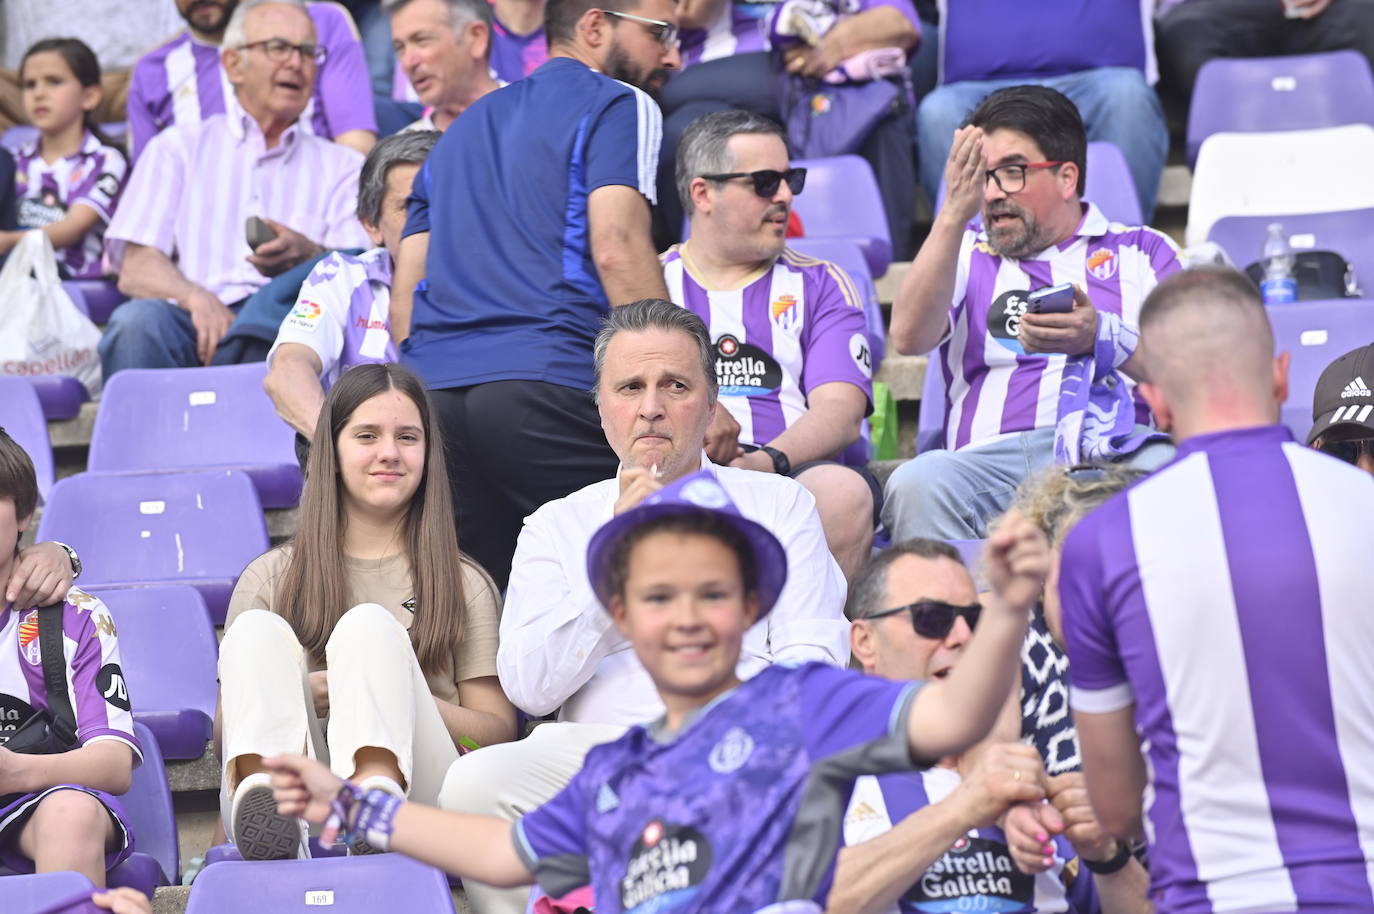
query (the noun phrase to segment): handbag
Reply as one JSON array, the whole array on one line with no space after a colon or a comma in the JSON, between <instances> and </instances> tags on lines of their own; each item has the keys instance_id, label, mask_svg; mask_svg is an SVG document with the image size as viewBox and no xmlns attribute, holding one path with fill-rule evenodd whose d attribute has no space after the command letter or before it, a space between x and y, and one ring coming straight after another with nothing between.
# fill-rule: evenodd
<instances>
[{"instance_id":1,"label":"handbag","mask_svg":"<svg viewBox=\"0 0 1374 914\"><path fill-rule=\"evenodd\" d=\"M0 374L23 376L46 375L69 375L81 382L93 400L99 396L102 386L102 371L97 349L102 333L89 318L78 309L62 285L52 244L43 231L26 231L7 257L0 277Z\"/></svg>"},{"instance_id":2,"label":"handbag","mask_svg":"<svg viewBox=\"0 0 1374 914\"><path fill-rule=\"evenodd\" d=\"M901 112L908 101L904 81L898 77L881 78L859 83L832 84L823 80L786 73L780 55L774 55L774 68L778 75L779 106L787 132L791 153L794 158L822 158L855 153L879 123L892 114Z\"/></svg>"},{"instance_id":3,"label":"handbag","mask_svg":"<svg viewBox=\"0 0 1374 914\"><path fill-rule=\"evenodd\" d=\"M77 745L76 720L68 692L62 630L64 603L55 603L38 609L38 636L48 708L38 710L0 742L9 751L26 754L57 754L68 751Z\"/></svg>"}]
</instances>

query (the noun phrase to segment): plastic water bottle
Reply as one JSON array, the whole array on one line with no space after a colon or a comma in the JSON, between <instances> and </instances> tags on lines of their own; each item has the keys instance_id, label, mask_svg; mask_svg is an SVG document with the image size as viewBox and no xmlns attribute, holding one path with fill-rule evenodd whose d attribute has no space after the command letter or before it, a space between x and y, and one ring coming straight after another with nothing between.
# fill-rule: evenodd
<instances>
[{"instance_id":1,"label":"plastic water bottle","mask_svg":"<svg viewBox=\"0 0 1374 914\"><path fill-rule=\"evenodd\" d=\"M1297 285L1295 275L1295 258L1282 224L1275 223L1268 226L1268 236L1264 244L1262 262L1264 273L1261 285L1261 292L1265 304L1293 303L1297 297Z\"/></svg>"}]
</instances>

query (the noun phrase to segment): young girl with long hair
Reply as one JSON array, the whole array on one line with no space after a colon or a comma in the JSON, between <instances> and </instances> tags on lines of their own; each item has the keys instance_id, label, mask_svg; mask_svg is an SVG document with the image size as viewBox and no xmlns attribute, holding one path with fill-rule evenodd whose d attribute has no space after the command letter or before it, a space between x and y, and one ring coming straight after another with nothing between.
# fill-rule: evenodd
<instances>
[{"instance_id":1,"label":"young girl with long hair","mask_svg":"<svg viewBox=\"0 0 1374 914\"><path fill-rule=\"evenodd\" d=\"M227 832L246 859L277 859L302 854L305 840L298 820L277 815L261 756L282 752L309 752L341 775L400 796L434 803L449 765L465 747L511 740L515 735L515 712L498 684L495 662L500 595L485 572L459 552L441 442L426 391L414 374L394 363L354 366L332 388L323 407L310 452L298 532L290 542L259 557L242 574L230 602L220 660L220 716L223 761L222 812Z\"/></svg>"}]
</instances>

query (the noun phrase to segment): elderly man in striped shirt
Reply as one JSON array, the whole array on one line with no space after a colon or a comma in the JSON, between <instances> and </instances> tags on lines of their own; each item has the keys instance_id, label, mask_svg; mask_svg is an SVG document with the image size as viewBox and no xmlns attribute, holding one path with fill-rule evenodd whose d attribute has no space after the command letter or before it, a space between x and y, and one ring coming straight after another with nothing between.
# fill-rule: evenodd
<instances>
[{"instance_id":1,"label":"elderly man in striped shirt","mask_svg":"<svg viewBox=\"0 0 1374 914\"><path fill-rule=\"evenodd\" d=\"M895 541L911 538L970 539L985 537L987 521L1004 511L1021 479L1052 462L1129 460L1137 466L1157 466L1171 454L1170 445L1148 429L1149 411L1133 394L1135 323L1144 297L1162 279L1181 269L1174 244L1158 231L1111 222L1092 204L1082 200L1087 150L1084 124L1074 104L1052 88L1029 85L1000 89L984 99L955 136L946 170L946 200L894 303L891 328L892 345L907 355L936 351L929 368L942 373L945 384L945 450L929 451L898 469L888 481L883 518ZM1030 293L1066 283L1076 286L1071 309L1061 314L1030 311ZM982 208L982 227L967 224Z\"/></svg>"},{"instance_id":2,"label":"elderly man in striped shirt","mask_svg":"<svg viewBox=\"0 0 1374 914\"><path fill-rule=\"evenodd\" d=\"M313 91L320 51L311 17L298 6L248 0L238 6L226 30L222 62L235 92L224 113L171 128L158 135L144 151L106 234L107 253L119 275L120 289L134 299L115 310L99 348L106 378L124 368L172 367L208 364L243 300L278 274L330 248L365 248L368 240L355 214L358 177L363 157L355 151L307 132L299 122ZM248 218L259 217L275 235L251 250L244 234Z\"/></svg>"}]
</instances>

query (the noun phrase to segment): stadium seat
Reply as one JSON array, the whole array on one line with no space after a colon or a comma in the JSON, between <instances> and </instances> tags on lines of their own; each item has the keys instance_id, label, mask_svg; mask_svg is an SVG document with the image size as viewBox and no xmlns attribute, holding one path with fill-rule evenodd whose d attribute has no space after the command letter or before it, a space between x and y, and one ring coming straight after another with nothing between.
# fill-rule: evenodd
<instances>
[{"instance_id":1,"label":"stadium seat","mask_svg":"<svg viewBox=\"0 0 1374 914\"><path fill-rule=\"evenodd\" d=\"M54 460L47 427L47 421L37 392L27 379L0 375L0 425L29 455L35 467L40 498L45 501L54 482Z\"/></svg>"},{"instance_id":2,"label":"stadium seat","mask_svg":"<svg viewBox=\"0 0 1374 914\"><path fill-rule=\"evenodd\" d=\"M64 375L44 375L42 376L30 376L25 379L31 384L38 395L45 418L50 421L70 420L78 414L82 405L90 399L86 388L75 378Z\"/></svg>"},{"instance_id":3,"label":"stadium seat","mask_svg":"<svg viewBox=\"0 0 1374 914\"><path fill-rule=\"evenodd\" d=\"M294 448L294 431L278 417L262 385L267 366L260 362L233 366L120 371L107 382L91 438L88 468L92 473L137 473L216 469L242 470L252 479L264 508L283 508L297 504L303 479Z\"/></svg>"},{"instance_id":4,"label":"stadium seat","mask_svg":"<svg viewBox=\"0 0 1374 914\"><path fill-rule=\"evenodd\" d=\"M1330 363L1345 353L1374 341L1374 300L1358 299L1325 300L1270 306L1268 312L1274 333L1277 350L1291 353L1288 402L1282 407L1282 420L1300 441L1305 441L1312 424L1312 400L1319 375Z\"/></svg>"},{"instance_id":5,"label":"stadium seat","mask_svg":"<svg viewBox=\"0 0 1374 914\"><path fill-rule=\"evenodd\" d=\"M108 605L116 621L124 670L137 721L153 732L164 757L176 759L196 759L202 755L211 736L216 702L217 641L205 602L197 590L184 584L128 589L88 588Z\"/></svg>"},{"instance_id":6,"label":"stadium seat","mask_svg":"<svg viewBox=\"0 0 1374 914\"><path fill-rule=\"evenodd\" d=\"M916 451L918 455L930 450L943 449L945 445L945 386L938 351L933 351L929 356L919 407Z\"/></svg>"},{"instance_id":7,"label":"stadium seat","mask_svg":"<svg viewBox=\"0 0 1374 914\"><path fill-rule=\"evenodd\" d=\"M265 862L228 861L204 868L194 882L185 914L237 914L248 909L284 914L313 914L323 908L333 914L374 914L378 911L424 912L431 914L455 911L448 881L442 872L398 854L382 854L369 856Z\"/></svg>"},{"instance_id":8,"label":"stadium seat","mask_svg":"<svg viewBox=\"0 0 1374 914\"><path fill-rule=\"evenodd\" d=\"M23 124L10 127L0 134L0 145L12 152L17 152L20 147L37 139L39 135L39 129L31 125Z\"/></svg>"},{"instance_id":9,"label":"stadium seat","mask_svg":"<svg viewBox=\"0 0 1374 914\"><path fill-rule=\"evenodd\" d=\"M63 283L63 287L71 297L74 303L95 323L102 324L107 322L113 310L128 299L118 289L114 282L103 280L71 280Z\"/></svg>"},{"instance_id":10,"label":"stadium seat","mask_svg":"<svg viewBox=\"0 0 1374 914\"><path fill-rule=\"evenodd\" d=\"M1299 130L1363 123L1374 125L1374 76L1365 57L1353 49L1314 54L1257 58L1213 58L1200 68L1190 104L1186 143L1189 165L1195 165L1203 142L1215 133Z\"/></svg>"},{"instance_id":11,"label":"stadium seat","mask_svg":"<svg viewBox=\"0 0 1374 914\"><path fill-rule=\"evenodd\" d=\"M885 212L876 179L869 164L857 155L847 155L832 158L794 161L792 165L808 168L806 185L802 194L795 198L793 207L802 221L806 238L850 239L858 244L874 278L882 277L892 260L892 248Z\"/></svg>"},{"instance_id":12,"label":"stadium seat","mask_svg":"<svg viewBox=\"0 0 1374 914\"><path fill-rule=\"evenodd\" d=\"M1374 236L1374 208L1326 213L1281 215L1230 216L1217 220L1210 229L1208 239L1220 245L1237 268L1243 270L1249 265L1260 260L1269 225L1275 222L1282 224L1295 251L1310 250L1329 250L1342 254L1354 269L1355 277L1366 294L1374 298L1374 246L1369 242Z\"/></svg>"},{"instance_id":13,"label":"stadium seat","mask_svg":"<svg viewBox=\"0 0 1374 914\"><path fill-rule=\"evenodd\" d=\"M0 911L28 914L98 914L107 910L95 906L88 900L95 888L86 877L73 871L63 871L40 874L8 875L0 879Z\"/></svg>"},{"instance_id":14,"label":"stadium seat","mask_svg":"<svg viewBox=\"0 0 1374 914\"><path fill-rule=\"evenodd\" d=\"M835 263L850 276L863 303L873 370L877 371L885 355L885 330L884 321L872 274L858 244L852 240L841 239L803 237L788 240L788 246L797 252L807 256Z\"/></svg>"},{"instance_id":15,"label":"stadium seat","mask_svg":"<svg viewBox=\"0 0 1374 914\"><path fill-rule=\"evenodd\" d=\"M1187 247L1206 241L1213 224L1225 216L1327 213L1374 207L1374 127L1360 124L1319 129L1260 133L1217 133L1204 140L1194 171L1185 237Z\"/></svg>"},{"instance_id":16,"label":"stadium seat","mask_svg":"<svg viewBox=\"0 0 1374 914\"><path fill-rule=\"evenodd\" d=\"M80 474L59 481L52 490L40 524L37 541L58 540L72 546L81 554L84 566L81 584L94 587L135 587L162 584L187 584L199 590L216 625L223 621L232 589L244 566L270 547L263 513L250 479L240 471L216 471L133 475Z\"/></svg>"},{"instance_id":17,"label":"stadium seat","mask_svg":"<svg viewBox=\"0 0 1374 914\"><path fill-rule=\"evenodd\" d=\"M951 540L946 542L958 551L964 563L975 580L979 580L980 574L981 556L985 542L982 538L973 540Z\"/></svg>"}]
</instances>

